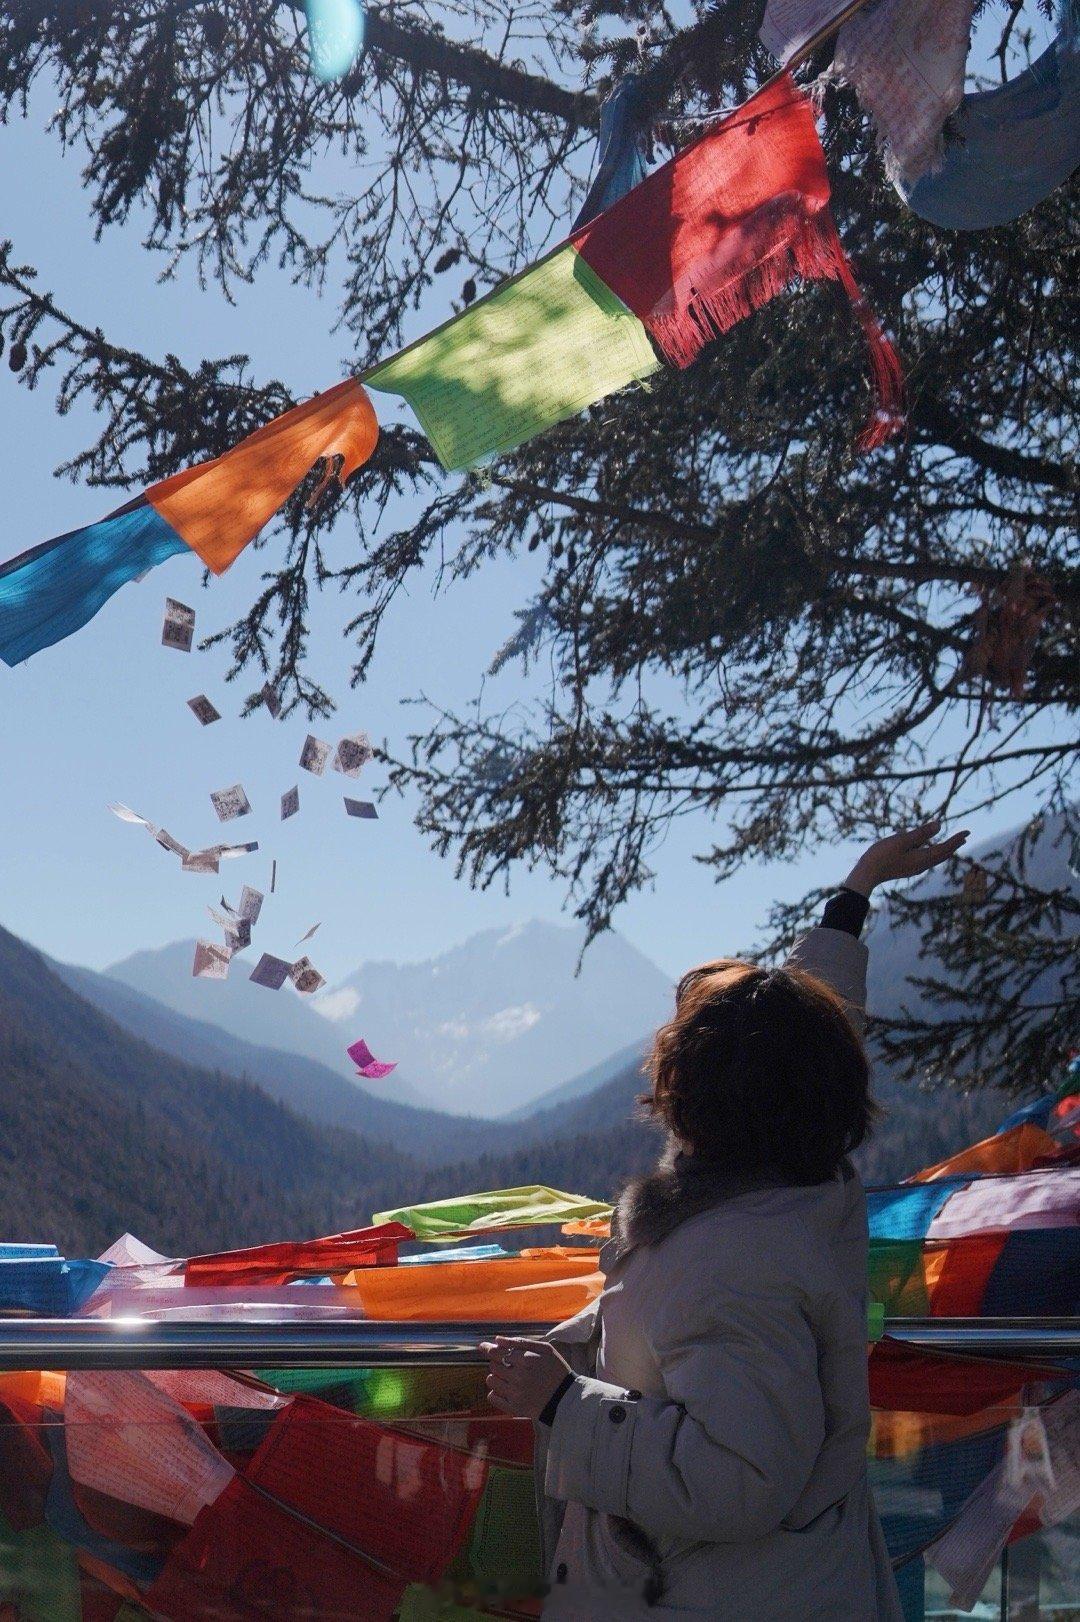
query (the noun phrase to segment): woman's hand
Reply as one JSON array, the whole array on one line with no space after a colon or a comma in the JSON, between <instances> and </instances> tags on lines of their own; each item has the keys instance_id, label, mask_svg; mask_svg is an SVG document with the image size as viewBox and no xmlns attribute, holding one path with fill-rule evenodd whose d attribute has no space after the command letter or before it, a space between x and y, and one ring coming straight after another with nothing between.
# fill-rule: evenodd
<instances>
[{"instance_id":1,"label":"woman's hand","mask_svg":"<svg viewBox=\"0 0 1080 1622\"><path fill-rule=\"evenodd\" d=\"M968 838L968 831L964 830L937 844L932 842L942 826L941 819L933 819L911 830L898 832L874 843L862 854L844 882L844 887L868 896L877 885L897 879L918 875L948 860Z\"/></svg>"},{"instance_id":2,"label":"woman's hand","mask_svg":"<svg viewBox=\"0 0 1080 1622\"><path fill-rule=\"evenodd\" d=\"M490 1370L486 1380L489 1403L503 1413L536 1420L571 1369L565 1360L551 1343L541 1340L500 1336L493 1342L482 1342L480 1348L490 1358Z\"/></svg>"}]
</instances>

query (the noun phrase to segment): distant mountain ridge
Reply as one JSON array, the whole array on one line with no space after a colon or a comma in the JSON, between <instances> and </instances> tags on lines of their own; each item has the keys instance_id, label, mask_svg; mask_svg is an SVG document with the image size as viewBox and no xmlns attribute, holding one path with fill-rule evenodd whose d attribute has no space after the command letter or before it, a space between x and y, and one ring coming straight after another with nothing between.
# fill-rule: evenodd
<instances>
[{"instance_id":1,"label":"distant mountain ridge","mask_svg":"<svg viewBox=\"0 0 1080 1622\"><path fill-rule=\"evenodd\" d=\"M455 1113L475 1113L498 1117L518 1115L555 1086L568 1083L591 1066L609 1061L613 1051L649 1031L664 1015L671 995L670 978L615 931L599 937L580 960L585 933L579 929L533 920L506 930L484 931L433 959L411 964L368 962L321 998L322 1009L333 1021L350 1020L388 1045L429 1105Z\"/></svg>"},{"instance_id":2,"label":"distant mountain ridge","mask_svg":"<svg viewBox=\"0 0 1080 1622\"><path fill-rule=\"evenodd\" d=\"M132 955L106 972L113 978L181 1014L215 1026L246 1043L304 1056L348 1079L352 1070L343 1050L361 1034L380 1057L397 1061L398 1067L375 1091L383 1098L457 1115L518 1116L551 1090L572 1082L592 1065L605 1064L634 1037L641 1038L665 1015L671 990L668 977L617 933L602 937L590 949L577 973L583 934L579 929L534 921L506 930L485 931L430 960L408 964L371 961L309 1003L287 988L276 994L251 984L241 961L225 983L191 978L192 943L181 942Z\"/></svg>"}]
</instances>

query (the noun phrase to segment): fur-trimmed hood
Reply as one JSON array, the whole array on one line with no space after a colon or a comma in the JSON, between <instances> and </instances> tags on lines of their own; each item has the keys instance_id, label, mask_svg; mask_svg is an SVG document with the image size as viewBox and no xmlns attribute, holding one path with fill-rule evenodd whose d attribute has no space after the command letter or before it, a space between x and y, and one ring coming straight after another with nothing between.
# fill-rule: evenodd
<instances>
[{"instance_id":1,"label":"fur-trimmed hood","mask_svg":"<svg viewBox=\"0 0 1080 1622\"><path fill-rule=\"evenodd\" d=\"M619 1198L611 1226L616 1256L639 1245L657 1244L683 1222L731 1198L765 1189L791 1186L780 1171L764 1169L754 1173L735 1173L684 1152L676 1140L670 1139L654 1171L630 1181ZM842 1176L846 1182L853 1174L849 1162L843 1162Z\"/></svg>"}]
</instances>

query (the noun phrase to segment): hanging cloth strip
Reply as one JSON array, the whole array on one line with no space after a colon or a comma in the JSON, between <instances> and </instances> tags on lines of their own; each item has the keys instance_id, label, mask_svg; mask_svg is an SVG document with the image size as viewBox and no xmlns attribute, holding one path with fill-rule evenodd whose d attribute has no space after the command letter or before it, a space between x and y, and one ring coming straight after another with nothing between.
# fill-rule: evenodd
<instances>
[{"instance_id":1,"label":"hanging cloth strip","mask_svg":"<svg viewBox=\"0 0 1080 1622\"><path fill-rule=\"evenodd\" d=\"M915 213L934 224L955 229L983 229L1009 223L1037 205L1064 183L1080 164L1080 0L1065 0L1059 12L1059 35L1030 67L999 88L965 96L945 133L944 155L939 166L910 183L896 181L898 192Z\"/></svg>"},{"instance_id":2,"label":"hanging cloth strip","mask_svg":"<svg viewBox=\"0 0 1080 1622\"><path fill-rule=\"evenodd\" d=\"M876 128L887 171L894 184L910 186L940 163L944 154L942 132L946 120L961 103L971 27L972 0L876 0L861 7L840 29L832 64L825 78L851 85Z\"/></svg>"},{"instance_id":3,"label":"hanging cloth strip","mask_svg":"<svg viewBox=\"0 0 1080 1622\"><path fill-rule=\"evenodd\" d=\"M328 469L314 500L331 477L343 481L372 455L379 430L369 399L358 380L350 379L277 417L222 456L179 473L150 487L145 493L97 523L47 541L0 566L0 659L12 666L81 629L122 585L176 554L191 550L215 575L224 572L320 460Z\"/></svg>"},{"instance_id":4,"label":"hanging cloth strip","mask_svg":"<svg viewBox=\"0 0 1080 1622\"><path fill-rule=\"evenodd\" d=\"M614 88L602 106L599 129L596 173L572 229L576 231L614 203L645 179L647 171L646 147L648 142L649 100L640 74L631 73L626 75Z\"/></svg>"},{"instance_id":5,"label":"hanging cloth strip","mask_svg":"<svg viewBox=\"0 0 1080 1622\"><path fill-rule=\"evenodd\" d=\"M796 279L838 279L848 295L868 343L876 398L873 416L857 442L861 451L878 447L902 426L902 379L898 358L857 286L829 209L830 187L811 102L785 73L769 83L745 104L655 172L644 183L571 238L573 249L640 320L667 360L680 368L689 365L709 342L776 296Z\"/></svg>"}]
</instances>

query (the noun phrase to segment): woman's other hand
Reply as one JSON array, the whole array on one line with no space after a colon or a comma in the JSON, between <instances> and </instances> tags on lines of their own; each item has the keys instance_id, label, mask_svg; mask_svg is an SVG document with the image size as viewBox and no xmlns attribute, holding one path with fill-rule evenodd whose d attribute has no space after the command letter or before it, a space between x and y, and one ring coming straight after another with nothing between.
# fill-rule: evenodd
<instances>
[{"instance_id":1,"label":"woman's other hand","mask_svg":"<svg viewBox=\"0 0 1080 1622\"><path fill-rule=\"evenodd\" d=\"M503 1413L536 1420L571 1370L565 1360L551 1343L541 1340L500 1336L493 1342L481 1342L480 1349L490 1358L490 1369L486 1381L489 1403Z\"/></svg>"},{"instance_id":2,"label":"woman's other hand","mask_svg":"<svg viewBox=\"0 0 1080 1622\"><path fill-rule=\"evenodd\" d=\"M933 819L913 829L898 832L871 844L860 857L844 882L844 887L866 896L879 884L920 874L948 860L968 838L968 830L963 830L938 843L933 842L942 825L941 819Z\"/></svg>"}]
</instances>

